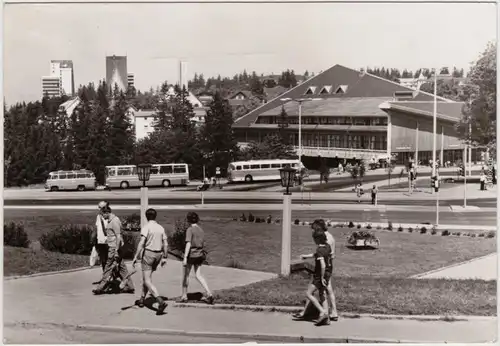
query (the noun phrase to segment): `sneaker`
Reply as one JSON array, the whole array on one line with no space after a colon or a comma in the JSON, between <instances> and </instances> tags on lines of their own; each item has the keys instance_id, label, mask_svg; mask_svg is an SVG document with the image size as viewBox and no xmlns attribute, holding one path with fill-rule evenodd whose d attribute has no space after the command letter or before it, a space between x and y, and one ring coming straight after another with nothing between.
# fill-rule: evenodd
<instances>
[{"instance_id":1,"label":"sneaker","mask_svg":"<svg viewBox=\"0 0 500 346\"><path fill-rule=\"evenodd\" d=\"M214 299L213 295L208 296L204 297L200 300L210 305L213 305L214 303Z\"/></svg>"},{"instance_id":2,"label":"sneaker","mask_svg":"<svg viewBox=\"0 0 500 346\"><path fill-rule=\"evenodd\" d=\"M319 319L315 321L315 326L319 326L328 325L330 324L329 316L326 314L324 315L319 317Z\"/></svg>"},{"instance_id":3,"label":"sneaker","mask_svg":"<svg viewBox=\"0 0 500 346\"><path fill-rule=\"evenodd\" d=\"M334 316L330 315L329 317L330 321L332 321L337 322L339 318L338 316Z\"/></svg>"},{"instance_id":4,"label":"sneaker","mask_svg":"<svg viewBox=\"0 0 500 346\"><path fill-rule=\"evenodd\" d=\"M164 311L168 305L165 301L161 301L159 304L157 311L157 315L159 315L163 314Z\"/></svg>"}]
</instances>

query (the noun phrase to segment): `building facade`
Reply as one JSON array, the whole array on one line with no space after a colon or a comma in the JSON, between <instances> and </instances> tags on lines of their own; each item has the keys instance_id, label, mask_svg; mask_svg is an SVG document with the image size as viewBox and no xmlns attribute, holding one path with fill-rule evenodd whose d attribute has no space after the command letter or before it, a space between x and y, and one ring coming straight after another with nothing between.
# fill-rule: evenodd
<instances>
[{"instance_id":1,"label":"building facade","mask_svg":"<svg viewBox=\"0 0 500 346\"><path fill-rule=\"evenodd\" d=\"M393 157L400 163L405 163L416 156L423 163L432 158L432 129L434 96L367 73L335 64L335 66L311 78L235 121L234 130L239 144L245 145L252 141L262 141L265 136L272 133L284 132L295 148L299 149L299 99L301 104L302 155L306 160L326 158L334 165L341 161L375 160ZM437 158L446 161L456 162L461 160L464 146L457 134L454 127L461 119L462 104L438 97L437 108ZM280 116L283 108L286 113L285 117Z\"/></svg>"},{"instance_id":2,"label":"building facade","mask_svg":"<svg viewBox=\"0 0 500 346\"><path fill-rule=\"evenodd\" d=\"M63 95L66 95L70 97L73 97L75 93L74 78L73 62L70 60L51 60L50 65L50 76L42 76L42 96L48 95L51 97L59 97ZM56 79L58 80L56 83Z\"/></svg>"},{"instance_id":3,"label":"building facade","mask_svg":"<svg viewBox=\"0 0 500 346\"><path fill-rule=\"evenodd\" d=\"M106 82L113 91L116 85L120 91L126 92L128 85L127 60L127 56L106 56Z\"/></svg>"},{"instance_id":4,"label":"building facade","mask_svg":"<svg viewBox=\"0 0 500 346\"><path fill-rule=\"evenodd\" d=\"M135 77L133 73L128 73L127 75L127 79L128 83L127 84L128 88L136 87L135 86Z\"/></svg>"}]
</instances>

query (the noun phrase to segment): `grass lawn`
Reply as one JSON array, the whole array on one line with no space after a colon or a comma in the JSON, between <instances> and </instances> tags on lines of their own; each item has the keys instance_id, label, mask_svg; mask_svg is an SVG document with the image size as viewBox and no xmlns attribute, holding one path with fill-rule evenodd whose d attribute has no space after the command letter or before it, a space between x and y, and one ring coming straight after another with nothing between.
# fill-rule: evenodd
<instances>
[{"instance_id":1,"label":"grass lawn","mask_svg":"<svg viewBox=\"0 0 500 346\"><path fill-rule=\"evenodd\" d=\"M491 253L496 252L496 239L460 237L449 237L381 231L374 230L381 242L380 250L357 251L345 248L346 240L351 230L344 228L329 229L337 241L337 258L335 262L335 274L341 276L407 277ZM236 266L240 268L278 273L280 269L281 237L281 224L246 223L231 221L230 217L237 217L239 213L228 211L221 213L226 218L214 217L214 211L199 212L202 221L200 225L205 229L207 246L209 253L208 258L209 264L223 266ZM58 225L73 223L83 223L92 224L95 219L95 211L67 211L5 210L5 221L23 221L30 240L37 240L43 232L53 229ZM300 254L314 252L310 228L305 226L292 226L292 258L296 259ZM176 218L185 217L186 211L159 211L158 221L165 226L168 232L172 232L171 226ZM131 214L131 212L118 211L117 215L121 217Z\"/></svg>"},{"instance_id":2,"label":"grass lawn","mask_svg":"<svg viewBox=\"0 0 500 346\"><path fill-rule=\"evenodd\" d=\"M496 315L496 281L425 279L365 277L334 277L333 282L336 295L337 308L340 313L359 313L421 315L478 315L487 316ZM307 274L297 273L288 278L280 278L263 281L245 286L216 292L216 299L217 303L234 304L294 306L304 305L305 293L309 280Z\"/></svg>"},{"instance_id":3,"label":"grass lawn","mask_svg":"<svg viewBox=\"0 0 500 346\"><path fill-rule=\"evenodd\" d=\"M89 260L87 256L73 255L63 254L45 251L44 250L36 251L31 249L14 247L4 246L4 276L8 276L27 275L37 273L55 271L74 268L85 267L89 265Z\"/></svg>"}]
</instances>

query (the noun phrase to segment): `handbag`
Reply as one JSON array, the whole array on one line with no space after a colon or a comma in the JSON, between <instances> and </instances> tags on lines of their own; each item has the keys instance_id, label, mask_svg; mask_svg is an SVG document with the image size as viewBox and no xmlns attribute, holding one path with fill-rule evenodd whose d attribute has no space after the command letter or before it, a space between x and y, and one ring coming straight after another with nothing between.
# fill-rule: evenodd
<instances>
[{"instance_id":1,"label":"handbag","mask_svg":"<svg viewBox=\"0 0 500 346\"><path fill-rule=\"evenodd\" d=\"M92 267L96 265L97 265L98 259L99 261L99 256L97 251L94 245L93 247L90 255L89 264Z\"/></svg>"}]
</instances>

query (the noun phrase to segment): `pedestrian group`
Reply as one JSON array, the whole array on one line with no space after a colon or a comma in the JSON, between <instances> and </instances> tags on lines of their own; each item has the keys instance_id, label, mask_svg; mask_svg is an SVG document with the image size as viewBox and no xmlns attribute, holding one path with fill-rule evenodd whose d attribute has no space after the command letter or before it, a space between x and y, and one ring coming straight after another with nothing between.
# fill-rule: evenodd
<instances>
[{"instance_id":1,"label":"pedestrian group","mask_svg":"<svg viewBox=\"0 0 500 346\"><path fill-rule=\"evenodd\" d=\"M91 260L98 256L101 262L103 272L100 281L94 282L97 286L92 292L96 295L107 293L136 293L131 277L136 271L136 263L141 263L142 279L142 293L135 305L141 307L145 306L146 297L149 292L158 304L157 314L162 314L166 308L167 304L153 283L153 274L159 266L163 267L167 263L168 251L168 242L165 230L156 220L157 216L156 210L151 208L145 212L147 222L141 230L141 237L132 264L133 270L129 273L123 257L124 243L122 233L122 224L119 218L113 214L108 202L103 201L97 206L99 210L96 221L96 228L91 240L94 246ZM214 298L201 272L201 268L206 259L207 253L205 249L204 230L198 225L199 217L195 212L189 212L186 218L190 226L186 231L185 246L183 261L182 295L180 302L188 302L187 292L190 272L194 269L195 277L206 291L206 295L201 300L212 305Z\"/></svg>"}]
</instances>

